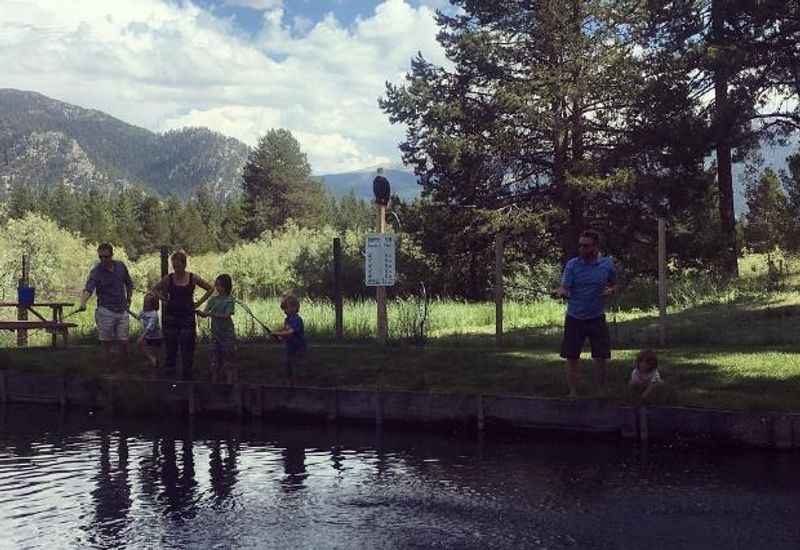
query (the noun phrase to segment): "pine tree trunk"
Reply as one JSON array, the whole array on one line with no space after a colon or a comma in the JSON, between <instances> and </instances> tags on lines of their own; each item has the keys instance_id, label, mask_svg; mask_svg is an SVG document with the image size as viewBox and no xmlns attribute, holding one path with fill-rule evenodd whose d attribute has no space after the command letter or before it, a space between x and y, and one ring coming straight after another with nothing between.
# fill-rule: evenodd
<instances>
[{"instance_id":1,"label":"pine tree trunk","mask_svg":"<svg viewBox=\"0 0 800 550\"><path fill-rule=\"evenodd\" d=\"M738 277L736 230L734 206L731 150L729 138L731 126L728 91L729 77L725 49L725 20L722 0L712 0L712 42L716 47L716 57L714 65L715 121L717 168L717 178L719 194L719 205L722 245L722 268L728 277Z\"/></svg>"}]
</instances>

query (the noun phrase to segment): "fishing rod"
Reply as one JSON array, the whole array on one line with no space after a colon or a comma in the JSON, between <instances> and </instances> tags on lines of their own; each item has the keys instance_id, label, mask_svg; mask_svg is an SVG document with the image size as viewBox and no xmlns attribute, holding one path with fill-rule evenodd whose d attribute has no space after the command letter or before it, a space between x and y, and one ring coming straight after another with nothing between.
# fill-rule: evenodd
<instances>
[{"instance_id":1,"label":"fishing rod","mask_svg":"<svg viewBox=\"0 0 800 550\"><path fill-rule=\"evenodd\" d=\"M234 298L234 302L242 307L243 310L257 323L271 336L277 340L279 338L273 334L269 327L260 320L252 311L247 305L240 301Z\"/></svg>"}]
</instances>

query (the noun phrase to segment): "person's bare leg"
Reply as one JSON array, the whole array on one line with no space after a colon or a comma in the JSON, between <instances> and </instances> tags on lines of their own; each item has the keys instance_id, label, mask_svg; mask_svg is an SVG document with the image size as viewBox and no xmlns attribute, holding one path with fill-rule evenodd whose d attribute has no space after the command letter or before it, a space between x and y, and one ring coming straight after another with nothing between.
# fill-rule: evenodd
<instances>
[{"instance_id":1,"label":"person's bare leg","mask_svg":"<svg viewBox=\"0 0 800 550\"><path fill-rule=\"evenodd\" d=\"M606 388L607 378L607 363L606 359L602 358L594 358L593 361L594 367L594 371L595 383L596 383L598 392L601 393L605 392Z\"/></svg>"},{"instance_id":2,"label":"person's bare leg","mask_svg":"<svg viewBox=\"0 0 800 550\"><path fill-rule=\"evenodd\" d=\"M579 373L579 358L572 359L571 357L566 360L567 372L567 381L569 388L569 393L568 397L572 398L577 397L577 388Z\"/></svg>"}]
</instances>

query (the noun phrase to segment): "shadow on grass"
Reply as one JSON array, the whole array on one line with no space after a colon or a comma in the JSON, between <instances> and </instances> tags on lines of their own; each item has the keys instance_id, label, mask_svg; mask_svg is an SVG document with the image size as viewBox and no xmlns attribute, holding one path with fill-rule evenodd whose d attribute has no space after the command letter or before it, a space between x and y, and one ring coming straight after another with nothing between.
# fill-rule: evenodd
<instances>
[{"instance_id":1,"label":"shadow on grass","mask_svg":"<svg viewBox=\"0 0 800 550\"><path fill-rule=\"evenodd\" d=\"M728 304L706 304L692 307L667 316L667 342L669 346L763 346L800 345L800 304L781 304L767 296L747 296ZM606 314L613 348L655 347L659 345L659 320L657 314L644 314L633 319L621 319L623 313L610 312ZM558 351L562 334L562 323L542 326L514 328L505 331L503 340L506 345ZM431 340L432 344L437 345L486 347L494 344L495 338L490 326L483 334L457 334L442 336Z\"/></svg>"},{"instance_id":2,"label":"shadow on grass","mask_svg":"<svg viewBox=\"0 0 800 550\"><path fill-rule=\"evenodd\" d=\"M567 391L563 361L553 349L508 348L430 347L426 349L403 346L378 347L373 345L318 345L311 348L306 364L296 372L296 384L306 386L454 393L563 397ZM800 354L788 350L778 353L743 353L741 349L709 350L687 348L659 352L661 372L666 384L654 404L728 409L800 411ZM108 368L99 347L88 346L56 351L39 349L19 350L0 356L10 367L46 373L60 372L88 376L113 374L141 378L159 376L136 354L127 367ZM256 345L242 345L236 358L241 382L275 385L287 385L283 348L278 345ZM619 349L609 364L607 399L620 403L632 403L627 384L636 349ZM582 363L579 393L583 396L595 395L591 362L587 357ZM200 346L196 358L195 375L198 380L208 379L208 346Z\"/></svg>"}]
</instances>

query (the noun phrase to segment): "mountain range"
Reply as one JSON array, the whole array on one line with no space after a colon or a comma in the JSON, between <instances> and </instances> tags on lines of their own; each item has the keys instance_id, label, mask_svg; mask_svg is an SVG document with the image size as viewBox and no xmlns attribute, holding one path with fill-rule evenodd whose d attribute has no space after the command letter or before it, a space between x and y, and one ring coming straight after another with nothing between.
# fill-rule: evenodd
<instances>
[{"instance_id":1,"label":"mountain range","mask_svg":"<svg viewBox=\"0 0 800 550\"><path fill-rule=\"evenodd\" d=\"M191 197L199 186L206 185L219 197L239 192L241 181L241 169L251 148L245 143L205 128L187 128L159 133L129 124L100 111L80 107L49 98L39 93L12 89L0 89L0 192L14 182L37 186L49 186L61 182L72 188L96 187L110 189L136 185L162 196L174 194L182 198ZM368 200L372 198L372 182L377 166L360 170L319 176L334 195L341 196L351 193ZM418 196L421 188L412 172L401 165L385 166L385 175L392 185L393 192L406 200ZM797 142L786 146L763 146L764 165L778 171L786 167L786 156L798 150ZM735 181L735 207L738 215L745 210L744 191L744 165L735 165L734 169Z\"/></svg>"},{"instance_id":2,"label":"mountain range","mask_svg":"<svg viewBox=\"0 0 800 550\"><path fill-rule=\"evenodd\" d=\"M71 188L90 188L112 189L136 185L162 196L174 194L182 198L190 197L200 185L207 185L217 196L226 196L239 191L241 183L241 171L250 150L249 145L206 128L186 128L159 134L127 123L100 111L79 107L53 99L38 93L11 89L0 89L0 191L14 182L40 187L62 183ZM334 194L343 195L353 191L360 197L371 198L374 169L321 176ZM397 193L406 198L411 198L419 193L415 177L408 170L393 168L386 171Z\"/></svg>"}]
</instances>

